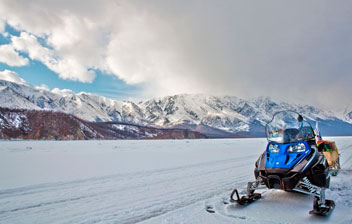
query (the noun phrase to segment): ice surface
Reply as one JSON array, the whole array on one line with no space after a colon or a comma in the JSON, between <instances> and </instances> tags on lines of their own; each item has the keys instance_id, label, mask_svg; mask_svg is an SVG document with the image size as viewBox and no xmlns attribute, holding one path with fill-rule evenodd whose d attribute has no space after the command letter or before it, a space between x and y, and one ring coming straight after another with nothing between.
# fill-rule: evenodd
<instances>
[{"instance_id":1,"label":"ice surface","mask_svg":"<svg viewBox=\"0 0 352 224\"><path fill-rule=\"evenodd\" d=\"M312 197L300 194L271 190L263 191L263 198L257 202L244 208L234 205L224 204L234 186L244 189L247 181L252 180L254 163L266 144L266 139L182 140L108 141L0 141L0 223L176 223L352 223L351 209L352 205L352 137L333 138L336 142L341 154L342 169L338 177L332 177L331 190L327 190L327 199L334 199L337 205L333 215L327 218L313 217L307 213L312 207ZM206 206L214 207L215 213L211 214L205 211Z\"/></svg>"}]
</instances>

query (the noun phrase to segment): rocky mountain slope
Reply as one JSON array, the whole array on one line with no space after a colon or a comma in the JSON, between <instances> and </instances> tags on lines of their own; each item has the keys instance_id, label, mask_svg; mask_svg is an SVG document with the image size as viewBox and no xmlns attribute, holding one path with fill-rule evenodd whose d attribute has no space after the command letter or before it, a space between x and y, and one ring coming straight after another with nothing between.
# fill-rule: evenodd
<instances>
[{"instance_id":1,"label":"rocky mountain slope","mask_svg":"<svg viewBox=\"0 0 352 224\"><path fill-rule=\"evenodd\" d=\"M266 122L269 121L274 113L281 110L293 110L299 112L311 121L313 126L316 120L319 121L321 129L323 135L352 135L352 111L346 109L342 114L323 110L312 106L291 104L284 102L276 102L269 98L262 97L250 100L245 100L232 96L224 96L220 97L200 94L196 95L178 95L159 98L138 102L112 100L108 98L87 93L71 94L73 93L62 93L50 91L29 85L22 85L6 81L0 80L0 106L4 107L43 110L48 110L59 111L72 114L84 120L91 121L116 121L156 127L169 128L188 128L205 134L211 137L233 137L262 136Z\"/></svg>"},{"instance_id":2,"label":"rocky mountain slope","mask_svg":"<svg viewBox=\"0 0 352 224\"><path fill-rule=\"evenodd\" d=\"M199 133L183 129L161 129L117 122L88 122L78 118L76 116L60 112L40 110L12 109L6 108L0 108L0 139L45 139L68 140L91 139L168 139L205 138L205 136Z\"/></svg>"}]
</instances>

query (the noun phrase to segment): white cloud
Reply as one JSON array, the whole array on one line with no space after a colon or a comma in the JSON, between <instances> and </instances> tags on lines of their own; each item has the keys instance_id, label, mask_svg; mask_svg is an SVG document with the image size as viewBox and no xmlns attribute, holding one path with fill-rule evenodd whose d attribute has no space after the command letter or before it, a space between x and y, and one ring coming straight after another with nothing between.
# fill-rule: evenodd
<instances>
[{"instance_id":1,"label":"white cloud","mask_svg":"<svg viewBox=\"0 0 352 224\"><path fill-rule=\"evenodd\" d=\"M39 85L41 86L35 86L34 88L41 91L50 91L50 90L48 86L44 84Z\"/></svg>"},{"instance_id":2,"label":"white cloud","mask_svg":"<svg viewBox=\"0 0 352 224\"><path fill-rule=\"evenodd\" d=\"M5 21L0 18L0 34L3 34L5 31Z\"/></svg>"},{"instance_id":3,"label":"white cloud","mask_svg":"<svg viewBox=\"0 0 352 224\"><path fill-rule=\"evenodd\" d=\"M317 102L324 103L329 98L329 104L343 101L348 102L352 92L349 86L351 82L352 36L350 2L304 1L289 3L277 1L254 2L248 1L222 1L218 3L211 1L160 1L88 0L83 2L67 0L53 1L42 0L34 1L2 0L0 4L0 19L22 32L20 36L12 38L13 45L17 51L27 52L30 58L41 61L50 69L58 73L61 78L90 83L96 77L92 70L98 69L116 76L131 85L138 84L145 86L145 97L181 93L192 93L199 92L215 94L229 94L241 97L254 97L262 95L278 96L285 100L302 99L313 103ZM322 86L329 86L329 91L321 91Z\"/></svg>"},{"instance_id":4,"label":"white cloud","mask_svg":"<svg viewBox=\"0 0 352 224\"><path fill-rule=\"evenodd\" d=\"M27 82L19 76L16 72L8 70L3 70L5 71L0 71L0 79L8 81L13 82L20 84L27 84Z\"/></svg>"},{"instance_id":5,"label":"white cloud","mask_svg":"<svg viewBox=\"0 0 352 224\"><path fill-rule=\"evenodd\" d=\"M99 69L105 72L115 75L129 84L147 84L155 94L171 93L180 88L173 84L177 81L186 82L190 85L183 84L183 89L191 86L191 79L185 75L190 73L189 68L185 68L178 60L182 57L177 51L173 51L173 45L175 45L176 33L168 29L168 24L159 19L157 15L154 17L152 12L147 11L140 13L141 8L133 2L125 1L103 1L98 4L94 1L87 1L84 5L68 2L70 1L50 2L44 1L30 4L25 2L19 3L11 0L11 4L4 1L0 14L6 19L9 25L23 31L19 37L13 36L12 43L16 50L26 52L31 59L42 61L50 69L58 73L61 78L86 82L90 82L94 79L95 75L92 69ZM37 37L42 37L51 48L45 47L37 41ZM178 77L173 78L176 73Z\"/></svg>"},{"instance_id":6,"label":"white cloud","mask_svg":"<svg viewBox=\"0 0 352 224\"><path fill-rule=\"evenodd\" d=\"M4 44L6 45L0 45L0 62L5 63L10 66L22 66L27 65L29 61L28 59L21 56L20 56L18 52L16 52L13 46L9 44Z\"/></svg>"},{"instance_id":7,"label":"white cloud","mask_svg":"<svg viewBox=\"0 0 352 224\"><path fill-rule=\"evenodd\" d=\"M75 80L83 82L90 82L94 79L95 75L94 71L90 71L78 62L75 57L68 55L64 58L62 58L55 53L55 51L43 46L38 42L37 38L33 35L25 32L21 32L20 36L11 36L12 44L16 50L28 53L29 57L34 60L39 60L44 64L50 69L58 73L61 78Z\"/></svg>"},{"instance_id":8,"label":"white cloud","mask_svg":"<svg viewBox=\"0 0 352 224\"><path fill-rule=\"evenodd\" d=\"M64 96L69 95L75 94L72 90L68 89L63 89L55 88L50 91L56 94Z\"/></svg>"}]
</instances>

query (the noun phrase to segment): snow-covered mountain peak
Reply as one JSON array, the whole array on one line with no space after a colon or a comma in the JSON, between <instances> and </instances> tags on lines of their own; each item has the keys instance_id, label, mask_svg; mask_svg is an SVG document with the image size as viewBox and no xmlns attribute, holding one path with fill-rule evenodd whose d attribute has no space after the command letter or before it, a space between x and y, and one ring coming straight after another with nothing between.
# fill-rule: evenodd
<instances>
[{"instance_id":1,"label":"snow-covered mountain peak","mask_svg":"<svg viewBox=\"0 0 352 224\"><path fill-rule=\"evenodd\" d=\"M144 125L163 127L182 127L194 129L204 128L223 132L234 133L244 132L249 133L262 133L266 123L271 120L273 114L278 111L287 110L292 110L298 112L311 121L320 120L325 120L349 124L348 122L352 123L352 110L337 116L333 112L307 105L299 105L276 101L268 97L259 97L254 99L246 100L233 96L214 96L206 94L184 94L155 98L136 103L129 101L120 101L88 93L83 92L76 94L68 90L55 90L51 91L44 88L38 88L28 85L23 85L1 80L0 81L0 107L31 109L39 109L59 111L75 115L82 119L89 121L119 121ZM348 130L346 125L343 130Z\"/></svg>"}]
</instances>

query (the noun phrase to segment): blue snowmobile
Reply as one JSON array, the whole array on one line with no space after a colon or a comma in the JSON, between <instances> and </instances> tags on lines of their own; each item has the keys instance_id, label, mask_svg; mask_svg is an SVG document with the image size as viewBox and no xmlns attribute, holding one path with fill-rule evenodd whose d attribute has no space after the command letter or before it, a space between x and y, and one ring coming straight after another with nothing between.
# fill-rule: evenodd
<instances>
[{"instance_id":1,"label":"blue snowmobile","mask_svg":"<svg viewBox=\"0 0 352 224\"><path fill-rule=\"evenodd\" d=\"M324 155L318 151L314 132L310 124L298 113L291 111L282 111L275 114L272 119L266 126L266 134L268 141L266 149L260 156L256 162L254 171L255 181L247 183L247 195L240 197L236 187L232 192L230 198L230 202L242 205L251 203L261 198L261 194L254 191L261 186L271 189L280 189L286 191L294 191L314 196L313 209L308 213L318 215L329 215L335 207L334 201L325 199L325 190L330 186L330 176L328 163Z\"/></svg>"}]
</instances>

